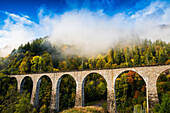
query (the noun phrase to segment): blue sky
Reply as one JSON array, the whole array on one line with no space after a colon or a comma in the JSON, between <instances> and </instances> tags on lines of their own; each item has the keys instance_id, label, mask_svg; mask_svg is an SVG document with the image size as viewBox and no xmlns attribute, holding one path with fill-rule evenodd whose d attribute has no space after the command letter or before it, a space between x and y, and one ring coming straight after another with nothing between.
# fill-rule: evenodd
<instances>
[{"instance_id":1,"label":"blue sky","mask_svg":"<svg viewBox=\"0 0 170 113\"><path fill-rule=\"evenodd\" d=\"M150 4L152 2L157 1L155 0L0 0L0 19L1 23L0 24L2 25L5 23L2 21L6 19L8 15L7 15L3 12L15 13L13 14L21 15L25 15L29 16L32 21L36 22L40 21L38 19L38 14L41 9L46 9L46 12L47 14L52 12L56 14L62 14L65 12L77 9L78 10L83 9L81 8L87 9L91 11L103 10L104 13L111 16L117 13L123 13L121 12L128 13L135 13L135 12L144 8ZM170 1L168 0L163 0L166 2Z\"/></svg>"},{"instance_id":2,"label":"blue sky","mask_svg":"<svg viewBox=\"0 0 170 113\"><path fill-rule=\"evenodd\" d=\"M170 41L170 31L169 26L166 30L161 30L156 27L164 24L169 25L170 23L170 0L0 0L0 56L4 56L10 53L13 48L17 48L20 44L25 43L39 37L49 36L51 42L58 42L66 44L74 44L78 45L89 46L84 51L92 50L90 44L96 47L93 52L98 48L99 49L107 48L106 44L107 45L113 44L117 42L121 39L139 38L142 39L147 38L152 40L161 39L165 41ZM93 42L97 39L97 43Z\"/></svg>"}]
</instances>

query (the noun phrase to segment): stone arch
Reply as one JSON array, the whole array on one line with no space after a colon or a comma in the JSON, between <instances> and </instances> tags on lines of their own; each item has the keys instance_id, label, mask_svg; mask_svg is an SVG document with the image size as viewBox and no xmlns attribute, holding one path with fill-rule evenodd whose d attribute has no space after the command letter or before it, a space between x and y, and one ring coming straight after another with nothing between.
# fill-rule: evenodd
<instances>
[{"instance_id":1,"label":"stone arch","mask_svg":"<svg viewBox=\"0 0 170 113\"><path fill-rule=\"evenodd\" d=\"M113 82L115 86L116 78L117 80L118 76L119 76L123 73L125 72L132 71L140 75L140 77L145 81L146 87L147 85L147 80L143 74L139 71L132 69L125 69L127 70L123 70L119 72L116 76L116 77ZM115 87L114 85L114 89Z\"/></svg>"},{"instance_id":2,"label":"stone arch","mask_svg":"<svg viewBox=\"0 0 170 113\"><path fill-rule=\"evenodd\" d=\"M123 74L123 73L131 71L137 73L142 79L146 85L145 87L146 89L146 95L145 93L146 97L146 105L147 103L146 108L147 112L148 110L149 105L148 98L148 87L147 89L148 86L147 81L147 77L146 79L144 75L143 77L143 74L136 70L132 69L128 69L124 70L121 70L116 76L114 80L113 78L114 82L113 80L114 85L115 99L115 106L116 104L115 109L116 111L114 112L117 112L117 109L116 105L117 107L116 102L116 82L117 78Z\"/></svg>"},{"instance_id":3,"label":"stone arch","mask_svg":"<svg viewBox=\"0 0 170 113\"><path fill-rule=\"evenodd\" d=\"M161 71L159 73L159 75L167 70L170 70L170 67L168 67L161 69Z\"/></svg>"},{"instance_id":4,"label":"stone arch","mask_svg":"<svg viewBox=\"0 0 170 113\"><path fill-rule=\"evenodd\" d=\"M91 71L86 73L84 77L83 75L82 82L83 84L83 82L86 78L87 76L93 73L95 73L101 75L105 80L108 85L109 83L109 81L107 76L108 76L104 71L100 71L99 70L95 71Z\"/></svg>"},{"instance_id":5,"label":"stone arch","mask_svg":"<svg viewBox=\"0 0 170 113\"><path fill-rule=\"evenodd\" d=\"M85 104L85 100L84 96L85 98L84 91L84 87L86 79L90 74L97 74L104 78L104 79L106 83L106 88L108 84L108 83L106 78L100 73L94 72L90 72L86 74L86 75L82 80L82 87L81 85L82 89L82 105L84 108ZM108 87L106 91L108 92ZM107 97L108 99L108 94Z\"/></svg>"},{"instance_id":6,"label":"stone arch","mask_svg":"<svg viewBox=\"0 0 170 113\"><path fill-rule=\"evenodd\" d=\"M159 79L163 73L168 74L170 74L170 68L166 68L168 69L165 69L160 73L159 74L157 77L156 82L156 86L158 98L159 102L161 102L161 100L160 96L162 96L160 93L159 95L158 86ZM164 91L164 93L165 93L165 92Z\"/></svg>"},{"instance_id":7,"label":"stone arch","mask_svg":"<svg viewBox=\"0 0 170 113\"><path fill-rule=\"evenodd\" d=\"M58 79L57 83L56 92L56 108L58 113L59 111L59 97L60 87L61 81L64 77L69 76L71 76L74 80L76 84L76 88L77 86L77 82L73 75L69 74L64 74Z\"/></svg>"},{"instance_id":8,"label":"stone arch","mask_svg":"<svg viewBox=\"0 0 170 113\"><path fill-rule=\"evenodd\" d=\"M168 70L170 70L169 66L168 68L165 69L165 68L159 72L159 73L156 80L158 80L158 77L164 72Z\"/></svg>"},{"instance_id":9,"label":"stone arch","mask_svg":"<svg viewBox=\"0 0 170 113\"><path fill-rule=\"evenodd\" d=\"M34 107L37 108L38 108L39 104L39 97L40 85L43 77L48 77L51 83L52 83L52 82L51 78L47 75L43 75L38 79L36 87L35 99L34 102Z\"/></svg>"},{"instance_id":10,"label":"stone arch","mask_svg":"<svg viewBox=\"0 0 170 113\"><path fill-rule=\"evenodd\" d=\"M27 76L26 76L22 79L20 87L20 90L21 94L24 89L23 88L27 79L30 79L32 83L31 87L32 85L30 96L31 96L33 85L33 81L31 77Z\"/></svg>"}]
</instances>

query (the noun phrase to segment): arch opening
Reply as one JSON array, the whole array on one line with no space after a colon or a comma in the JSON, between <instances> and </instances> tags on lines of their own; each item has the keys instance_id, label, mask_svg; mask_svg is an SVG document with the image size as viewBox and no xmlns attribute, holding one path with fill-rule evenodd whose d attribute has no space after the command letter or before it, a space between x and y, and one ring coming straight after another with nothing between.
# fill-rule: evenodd
<instances>
[{"instance_id":1,"label":"arch opening","mask_svg":"<svg viewBox=\"0 0 170 113\"><path fill-rule=\"evenodd\" d=\"M107 83L104 77L101 75L97 73L91 73L87 75L84 79L82 85L82 105L85 106L89 106L93 105L94 106L98 106L103 107L106 112L107 110Z\"/></svg>"},{"instance_id":2,"label":"arch opening","mask_svg":"<svg viewBox=\"0 0 170 113\"><path fill-rule=\"evenodd\" d=\"M46 75L42 76L38 81L36 91L35 107L36 107L38 112L42 111L45 112L50 112L50 106L51 96L52 86L52 82L50 78Z\"/></svg>"},{"instance_id":3,"label":"arch opening","mask_svg":"<svg viewBox=\"0 0 170 113\"><path fill-rule=\"evenodd\" d=\"M170 95L170 69L168 69L164 71L158 76L156 86L157 86L157 90L159 102L161 104L163 100L162 100L164 95L167 95L165 94Z\"/></svg>"},{"instance_id":4,"label":"arch opening","mask_svg":"<svg viewBox=\"0 0 170 113\"><path fill-rule=\"evenodd\" d=\"M146 89L146 83L142 77L137 73L134 71L128 70L130 71L125 71L118 75L115 82L115 95L116 105L116 109L118 113L122 113L126 112L130 113L135 112L135 113L140 112L147 112L147 106Z\"/></svg>"},{"instance_id":5,"label":"arch opening","mask_svg":"<svg viewBox=\"0 0 170 113\"><path fill-rule=\"evenodd\" d=\"M56 94L57 98L55 99L57 99L56 103L57 107L57 111L67 109L75 106L76 89L76 82L74 78L70 75L68 74L64 74L66 75L61 76L57 83L57 88L56 92L57 92Z\"/></svg>"},{"instance_id":6,"label":"arch opening","mask_svg":"<svg viewBox=\"0 0 170 113\"><path fill-rule=\"evenodd\" d=\"M29 95L30 99L32 94L33 83L32 79L28 76L24 77L24 78L21 83L20 90L21 93L29 93L30 97Z\"/></svg>"}]
</instances>

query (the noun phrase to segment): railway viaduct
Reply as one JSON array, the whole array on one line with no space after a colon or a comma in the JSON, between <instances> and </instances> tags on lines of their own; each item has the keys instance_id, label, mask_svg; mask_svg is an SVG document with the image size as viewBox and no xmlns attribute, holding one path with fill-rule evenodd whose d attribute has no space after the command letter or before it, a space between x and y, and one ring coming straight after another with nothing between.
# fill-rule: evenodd
<instances>
[{"instance_id":1,"label":"railway viaduct","mask_svg":"<svg viewBox=\"0 0 170 113\"><path fill-rule=\"evenodd\" d=\"M14 75L10 75L10 77L15 77L17 81L17 87L19 91L21 91L25 81L24 77L29 77L32 79L33 83L32 93L31 98L31 103L34 107L38 107L39 95L39 91L40 87L41 79L43 76L47 76L51 79L52 85L51 103L50 108L53 111L59 111L59 95L60 83L62 79L65 75L70 75L75 79L76 83L76 89L75 106L84 106L84 85L87 74L88 75L92 73L97 73L104 77L107 83L107 110L111 113L115 113L116 111L115 89L115 82L117 77L122 73L126 71L133 71L139 74L144 80L146 84L146 88L147 108L148 113L154 107L155 103L158 103L158 97L156 85L157 80L159 75L163 72L168 69L170 69L170 65L163 65L161 66L157 66L139 67L119 68L115 69L111 69L91 70L75 71L63 72L43 73L38 74L34 74Z\"/></svg>"}]
</instances>

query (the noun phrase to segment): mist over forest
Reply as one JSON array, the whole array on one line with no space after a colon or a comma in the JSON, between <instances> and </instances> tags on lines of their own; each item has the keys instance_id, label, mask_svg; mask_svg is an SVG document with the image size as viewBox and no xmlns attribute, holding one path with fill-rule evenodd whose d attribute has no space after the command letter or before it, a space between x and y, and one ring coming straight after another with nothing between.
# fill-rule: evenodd
<instances>
[{"instance_id":1,"label":"mist over forest","mask_svg":"<svg viewBox=\"0 0 170 113\"><path fill-rule=\"evenodd\" d=\"M7 57L2 57L1 60L0 66L1 71L2 71L7 74L20 74L38 72L44 72L61 71L89 69L96 69L109 68L120 67L139 66L163 64L169 64L170 50L169 51L170 45L170 44L160 40L155 40L157 41L153 42L150 40L144 39L146 40L141 40L139 39L131 41L131 40L127 41L123 40L119 42L111 48L111 47L102 52L86 55L82 50L80 47L79 49L73 45L60 44L60 45L55 46L49 41L49 37L45 37L43 38L37 39L31 42L32 43L21 44L18 49L14 49ZM32 68L35 66L35 69Z\"/></svg>"}]
</instances>

